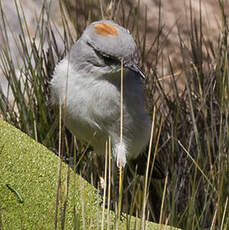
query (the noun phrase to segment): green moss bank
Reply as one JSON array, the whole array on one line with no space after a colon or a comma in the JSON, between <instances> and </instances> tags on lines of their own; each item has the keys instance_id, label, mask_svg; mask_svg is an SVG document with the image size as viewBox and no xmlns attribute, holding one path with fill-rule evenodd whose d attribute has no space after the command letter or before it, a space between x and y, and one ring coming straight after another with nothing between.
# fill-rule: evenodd
<instances>
[{"instance_id":1,"label":"green moss bank","mask_svg":"<svg viewBox=\"0 0 229 230\"><path fill-rule=\"evenodd\" d=\"M102 210L100 197L97 194L95 189L82 178L76 174L65 164L60 162L59 158L52 153L46 148L32 139L28 136L0 119L0 229L54 229L55 224L56 204L56 199L59 167L61 170L61 185L59 191L59 200L57 220L57 229L60 229L64 223L65 229L94 229L101 228ZM159 225L151 223L147 223L147 229L160 229ZM115 218L112 211L110 216L111 222L111 227L115 222ZM131 218L132 222L130 230L136 223L136 219ZM121 223L121 229L126 229L126 223Z\"/></svg>"}]
</instances>

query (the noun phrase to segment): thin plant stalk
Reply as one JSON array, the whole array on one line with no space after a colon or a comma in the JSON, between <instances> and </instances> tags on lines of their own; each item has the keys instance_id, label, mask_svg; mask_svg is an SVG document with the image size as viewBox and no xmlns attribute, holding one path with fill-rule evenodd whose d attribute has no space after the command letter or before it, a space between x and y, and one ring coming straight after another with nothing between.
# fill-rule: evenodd
<instances>
[{"instance_id":1,"label":"thin plant stalk","mask_svg":"<svg viewBox=\"0 0 229 230\"><path fill-rule=\"evenodd\" d=\"M163 212L163 210L165 202L166 191L168 182L168 175L167 173L165 180L164 188L163 191L162 202L161 206L160 215L159 224L162 224ZM161 230L161 225L160 228Z\"/></svg>"},{"instance_id":2,"label":"thin plant stalk","mask_svg":"<svg viewBox=\"0 0 229 230\"><path fill-rule=\"evenodd\" d=\"M107 229L110 229L110 208L111 192L111 139L109 136L108 143L108 173L109 171L108 178L108 192L107 207Z\"/></svg>"},{"instance_id":3,"label":"thin plant stalk","mask_svg":"<svg viewBox=\"0 0 229 230\"><path fill-rule=\"evenodd\" d=\"M150 142L149 147L147 159L147 164L145 176L144 188L143 203L142 213L141 224L141 229L144 230L145 228L145 215L147 199L147 191L148 183L149 167L150 159L152 147L153 137L154 133L155 119L156 110L154 106L153 114L151 130Z\"/></svg>"},{"instance_id":4,"label":"thin plant stalk","mask_svg":"<svg viewBox=\"0 0 229 230\"><path fill-rule=\"evenodd\" d=\"M123 142L123 92L124 88L123 83L124 72L123 59L121 59L121 74L120 79L121 83L120 93L120 143L122 146ZM119 194L118 207L118 211L117 215L118 219L118 224L116 226L116 230L119 227L120 223L121 210L122 204L122 193L123 175L123 162L121 162L121 158L122 159L120 156L119 169ZM120 153L118 154L122 154L124 153Z\"/></svg>"},{"instance_id":5,"label":"thin plant stalk","mask_svg":"<svg viewBox=\"0 0 229 230\"><path fill-rule=\"evenodd\" d=\"M56 200L55 213L54 226L55 230L57 229L58 219L58 214L59 200L60 196L61 180L61 171L62 161L60 155L61 157L61 150L62 134L62 112L61 103L59 103L59 144L58 148L59 158L58 173L57 171L58 178L56 194Z\"/></svg>"},{"instance_id":6,"label":"thin plant stalk","mask_svg":"<svg viewBox=\"0 0 229 230\"><path fill-rule=\"evenodd\" d=\"M106 144L105 159L105 172L104 181L103 196L102 212L102 217L101 230L105 229L104 228L105 212L106 195L107 185L107 169L108 165L107 167L108 157L108 143L106 140Z\"/></svg>"},{"instance_id":7,"label":"thin plant stalk","mask_svg":"<svg viewBox=\"0 0 229 230\"><path fill-rule=\"evenodd\" d=\"M223 230L224 221L226 214L227 207L228 203L228 198L227 196L224 208L222 220L220 230ZM227 219L227 221L228 221L228 220Z\"/></svg>"}]
</instances>

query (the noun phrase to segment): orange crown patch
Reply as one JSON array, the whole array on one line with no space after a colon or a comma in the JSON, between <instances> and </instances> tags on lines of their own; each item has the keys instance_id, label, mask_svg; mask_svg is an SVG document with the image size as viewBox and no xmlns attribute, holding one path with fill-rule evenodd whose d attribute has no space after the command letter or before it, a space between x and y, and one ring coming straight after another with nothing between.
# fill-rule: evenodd
<instances>
[{"instance_id":1,"label":"orange crown patch","mask_svg":"<svg viewBox=\"0 0 229 230\"><path fill-rule=\"evenodd\" d=\"M101 23L97 24L94 26L96 33L102 36L106 36L110 35L114 36L118 36L118 31L116 27L105 23Z\"/></svg>"}]
</instances>

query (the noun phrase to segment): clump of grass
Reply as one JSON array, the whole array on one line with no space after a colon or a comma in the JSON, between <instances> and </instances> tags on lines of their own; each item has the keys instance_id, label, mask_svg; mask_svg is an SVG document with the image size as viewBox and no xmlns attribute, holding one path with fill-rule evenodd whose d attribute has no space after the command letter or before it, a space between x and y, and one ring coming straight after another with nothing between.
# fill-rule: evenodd
<instances>
[{"instance_id":1,"label":"clump of grass","mask_svg":"<svg viewBox=\"0 0 229 230\"><path fill-rule=\"evenodd\" d=\"M108 3L100 5L99 12L103 9L103 15L117 19L118 10L123 13L118 22L134 31L140 51L140 62L148 75L146 86L148 94L149 111L156 103L154 133L152 140L152 151L159 161L164 161L166 179L161 181L152 179L152 169L150 168L146 187L144 191L144 178L127 171L127 183L123 184L128 187L130 192L123 195L123 209L132 214L141 216L143 201L148 201L145 212L147 218L187 229L226 229L229 223L227 214L228 208L228 178L228 140L229 135L228 118L229 107L228 50L228 24L224 8L223 1L219 1L222 19L219 31L219 42L207 42L202 30L201 8L199 21L193 18L190 6L190 39L188 43L183 41L181 32L179 36L180 40L180 54L182 58L182 67L180 72L186 83L183 91L179 92L176 80L177 75L174 71L173 64L168 61L171 71L170 75L172 96L162 87L163 77L158 75L157 69L162 69L158 65L162 47L160 41L160 36L164 27L158 22L158 33L152 43L152 47L147 50L145 45L147 30L141 38L138 28L139 6L127 11L122 2L116 4L111 7ZM49 13L44 6L38 19L35 38L31 38L27 28L26 20L15 0L22 35L14 38L21 55L22 66L16 66L7 42L8 33L6 29L9 25L5 19L3 8L0 6L1 16L4 27L1 32L5 42L0 54L0 66L9 84L9 89L13 95L13 101L9 101L9 97L0 90L0 112L3 118L48 147L58 149L58 108L51 107L49 87L49 83L55 65L66 53L73 41L67 22L64 15L62 19L64 31L62 41L65 47L63 51L59 50L55 36L55 26L49 19ZM96 187L99 182L99 176L105 173L103 160L98 159L89 148L85 148L79 162L74 159L77 166L76 171L82 175ZM79 4L85 4L84 11L75 21L76 31L80 34L88 22L102 18L100 14L96 14L90 4L91 1L84 1ZM76 156L76 141L67 130L63 132L61 152L71 156ZM157 60L150 65L149 54L155 46ZM147 27L147 16L146 14L143 27ZM67 8L70 9L70 3L66 3ZM46 44L49 49L44 49ZM135 13L131 21L133 13L133 9ZM39 43L34 42L37 38Z\"/></svg>"},{"instance_id":2,"label":"clump of grass","mask_svg":"<svg viewBox=\"0 0 229 230\"><path fill-rule=\"evenodd\" d=\"M0 4L0 13L3 27L1 31L1 36L3 40L1 47L0 63L3 74L8 83L7 94L0 90L1 97L0 102L0 107L3 118L30 135L38 141L51 147L58 139L55 133L57 132L57 119L54 115L55 113L51 106L49 82L56 63L64 56L67 49L72 41L72 39L63 18L64 34L62 38L66 46L64 51L60 51L57 45L56 39L54 34L57 34L55 26L52 23L46 10L50 5L44 4L36 24L35 33L34 37L31 37L23 10L16 0L14 6L17 12L20 29L20 34L16 35L11 29L11 25L9 25L4 10ZM10 50L8 36L12 36L18 50L14 51ZM19 53L20 63L15 60L14 55L17 51Z\"/></svg>"},{"instance_id":3,"label":"clump of grass","mask_svg":"<svg viewBox=\"0 0 229 230\"><path fill-rule=\"evenodd\" d=\"M163 106L162 114L165 118L164 126L161 133L161 152L167 154L167 164L170 169L171 174L168 180L168 187L164 213L164 219L169 217L171 225L176 225L186 229L201 229L205 228L214 229L226 228L228 221L224 217L228 196L228 179L226 175L228 172L228 111L228 70L229 66L228 57L228 26L222 0L218 3L222 13L221 32L219 29L219 44L215 43L215 48L207 46L206 39L202 31L201 8L200 11L200 18L198 22L193 18L191 7L190 10L190 39L188 43L183 43L182 34L179 34L180 40L180 51L183 61L183 66L181 71L186 82L184 91L179 94L175 79L176 77L171 64L171 81L173 85L174 93L175 97L169 97L163 90L160 80L156 80L155 85L159 92ZM185 52L188 48L190 56L186 56Z\"/></svg>"}]
</instances>

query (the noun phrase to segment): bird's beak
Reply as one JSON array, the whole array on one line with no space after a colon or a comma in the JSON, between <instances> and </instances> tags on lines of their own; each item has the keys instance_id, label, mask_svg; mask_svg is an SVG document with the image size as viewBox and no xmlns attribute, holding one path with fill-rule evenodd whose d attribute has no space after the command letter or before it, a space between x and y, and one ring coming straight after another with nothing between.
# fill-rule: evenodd
<instances>
[{"instance_id":1,"label":"bird's beak","mask_svg":"<svg viewBox=\"0 0 229 230\"><path fill-rule=\"evenodd\" d=\"M130 70L136 72L134 73L138 73L142 79L145 79L145 75L144 74L141 70L139 66L136 64L133 64L125 66Z\"/></svg>"}]
</instances>

